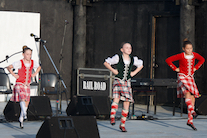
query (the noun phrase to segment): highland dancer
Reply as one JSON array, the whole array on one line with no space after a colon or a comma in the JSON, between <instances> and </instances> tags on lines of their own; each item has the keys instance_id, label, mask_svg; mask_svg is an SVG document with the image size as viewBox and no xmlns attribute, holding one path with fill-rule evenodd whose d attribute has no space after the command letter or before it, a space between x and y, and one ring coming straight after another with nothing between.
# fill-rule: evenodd
<instances>
[{"instance_id":1,"label":"highland dancer","mask_svg":"<svg viewBox=\"0 0 207 138\"><path fill-rule=\"evenodd\" d=\"M197 53L193 52L193 47L191 42L186 39L185 39L183 43L183 48L182 48L184 52L179 54L174 55L166 59L166 62L173 70L174 71L178 72L177 78L178 82L177 89L177 97L180 98L185 98L185 102L187 106L188 112L188 118L187 125L191 127L193 130L197 130L193 123L193 117L196 118L197 116L196 112L194 111L195 99L199 97L199 92L197 88L196 84L194 80L194 72L199 69L204 62L205 60L202 56ZM179 66L178 68L171 62L174 62L175 61L179 61ZM199 60L198 61L198 62L195 66L195 59Z\"/></svg>"},{"instance_id":2,"label":"highland dancer","mask_svg":"<svg viewBox=\"0 0 207 138\"><path fill-rule=\"evenodd\" d=\"M16 78L16 83L13 90L12 96L10 100L10 101L19 102L20 102L21 111L19 119L20 124L20 128L24 129L23 128L23 120L27 119L27 110L30 99L30 87L31 77L35 77L40 70L41 68L37 62L36 62L31 59L32 55L32 51L29 47L25 46L23 46L23 59L20 60L15 62L7 67L8 71ZM15 74L12 69L14 68L14 69L18 69L18 74ZM32 72L33 68L37 70L36 71L33 75Z\"/></svg>"},{"instance_id":3,"label":"highland dancer","mask_svg":"<svg viewBox=\"0 0 207 138\"><path fill-rule=\"evenodd\" d=\"M125 123L128 113L130 102L134 102L132 95L131 84L130 79L131 81L131 77L135 76L143 67L143 61L139 59L135 56L136 57L131 56L132 48L131 44L129 43L122 43L121 48L122 55L118 55L118 54L115 55L111 58L109 57L105 60L104 65L116 75L113 84L113 102L111 106L111 110L110 121L111 125L115 125L115 120L116 112L118 108L118 105L120 100L123 101L123 107L121 115L121 123L119 127L123 133L128 131L125 128ZM114 65L116 64L117 65L117 69L115 69L110 65ZM132 71L132 67L133 65L137 67L134 71Z\"/></svg>"}]
</instances>

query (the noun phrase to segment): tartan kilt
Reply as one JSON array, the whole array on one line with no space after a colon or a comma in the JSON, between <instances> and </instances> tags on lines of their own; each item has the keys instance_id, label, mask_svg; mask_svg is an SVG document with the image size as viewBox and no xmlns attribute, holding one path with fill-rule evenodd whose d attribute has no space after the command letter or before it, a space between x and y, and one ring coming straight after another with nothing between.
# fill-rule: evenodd
<instances>
[{"instance_id":1,"label":"tartan kilt","mask_svg":"<svg viewBox=\"0 0 207 138\"><path fill-rule=\"evenodd\" d=\"M183 74L178 73L177 82L177 98L183 98L186 92L189 92L195 96L195 98L199 98L199 92L197 87L193 76L191 76Z\"/></svg>"},{"instance_id":2,"label":"tartan kilt","mask_svg":"<svg viewBox=\"0 0 207 138\"><path fill-rule=\"evenodd\" d=\"M115 79L113 83L113 98L118 98L122 101L132 102L132 103L134 102L132 94L131 84L130 80L123 80Z\"/></svg>"},{"instance_id":3,"label":"tartan kilt","mask_svg":"<svg viewBox=\"0 0 207 138\"><path fill-rule=\"evenodd\" d=\"M12 96L10 100L11 101L18 102L22 100L29 101L30 101L30 86L27 86L23 84L16 84L14 87L12 94Z\"/></svg>"}]
</instances>

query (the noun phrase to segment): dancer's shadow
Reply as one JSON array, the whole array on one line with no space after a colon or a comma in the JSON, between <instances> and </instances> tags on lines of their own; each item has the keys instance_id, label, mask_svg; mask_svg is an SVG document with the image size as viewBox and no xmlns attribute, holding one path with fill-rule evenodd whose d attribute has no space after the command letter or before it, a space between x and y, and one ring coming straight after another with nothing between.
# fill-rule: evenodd
<instances>
[{"instance_id":1,"label":"dancer's shadow","mask_svg":"<svg viewBox=\"0 0 207 138\"><path fill-rule=\"evenodd\" d=\"M6 123L1 123L7 127L14 129L19 131L22 130L20 127L15 126L8 122L4 122ZM23 131L21 131L21 132L22 132Z\"/></svg>"},{"instance_id":2,"label":"dancer's shadow","mask_svg":"<svg viewBox=\"0 0 207 138\"><path fill-rule=\"evenodd\" d=\"M163 122L162 122L158 120L153 120L148 122L155 124L166 127L171 127L169 126L181 129L190 130L192 130L187 128L188 127L184 128L186 127L182 127L170 124ZM186 124L186 126L187 126L187 125Z\"/></svg>"},{"instance_id":3,"label":"dancer's shadow","mask_svg":"<svg viewBox=\"0 0 207 138\"><path fill-rule=\"evenodd\" d=\"M101 123L98 123L97 121L97 125L110 129L116 131L120 132L120 130L118 129L113 128L108 126Z\"/></svg>"},{"instance_id":4,"label":"dancer's shadow","mask_svg":"<svg viewBox=\"0 0 207 138\"><path fill-rule=\"evenodd\" d=\"M6 122L8 123L2 123L3 125L10 128L16 130L14 131L18 131L26 135L13 135L14 138L34 138L37 136L35 135L28 134L23 131L24 130L19 127L15 126L10 123Z\"/></svg>"}]
</instances>

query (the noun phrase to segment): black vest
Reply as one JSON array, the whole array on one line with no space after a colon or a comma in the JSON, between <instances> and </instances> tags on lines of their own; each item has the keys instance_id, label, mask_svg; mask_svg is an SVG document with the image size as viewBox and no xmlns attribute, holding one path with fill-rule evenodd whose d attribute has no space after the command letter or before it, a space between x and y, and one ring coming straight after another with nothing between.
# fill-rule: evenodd
<instances>
[{"instance_id":1,"label":"black vest","mask_svg":"<svg viewBox=\"0 0 207 138\"><path fill-rule=\"evenodd\" d=\"M129 65L125 65L123 59L122 55L119 55L119 61L117 65L118 72L120 72L114 77L117 77L121 79L127 80L131 78L130 74L132 69L133 63L134 65L134 60L133 56L130 55L130 60L131 60Z\"/></svg>"}]
</instances>

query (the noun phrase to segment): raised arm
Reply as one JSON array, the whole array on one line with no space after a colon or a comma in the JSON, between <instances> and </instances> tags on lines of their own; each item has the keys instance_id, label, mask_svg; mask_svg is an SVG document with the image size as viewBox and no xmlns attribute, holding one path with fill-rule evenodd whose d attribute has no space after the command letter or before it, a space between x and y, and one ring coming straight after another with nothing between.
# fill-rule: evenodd
<instances>
[{"instance_id":1,"label":"raised arm","mask_svg":"<svg viewBox=\"0 0 207 138\"><path fill-rule=\"evenodd\" d=\"M117 70L113 68L112 68L110 64L106 62L104 62L104 66L114 73L116 76L118 74L118 70Z\"/></svg>"},{"instance_id":2,"label":"raised arm","mask_svg":"<svg viewBox=\"0 0 207 138\"><path fill-rule=\"evenodd\" d=\"M31 77L35 77L37 74L37 72L38 74L41 69L41 66L39 66L34 74L31 75Z\"/></svg>"},{"instance_id":3,"label":"raised arm","mask_svg":"<svg viewBox=\"0 0 207 138\"><path fill-rule=\"evenodd\" d=\"M180 59L182 55L181 54L177 54L169 57L165 60L166 62L170 67L173 71L175 71L179 72L179 68L178 68L172 63L175 61L179 60Z\"/></svg>"},{"instance_id":4,"label":"raised arm","mask_svg":"<svg viewBox=\"0 0 207 138\"><path fill-rule=\"evenodd\" d=\"M143 67L143 61L141 59L137 59L139 58L135 56L134 59L134 64L137 68L133 71L130 73L131 77L135 76Z\"/></svg>"},{"instance_id":5,"label":"raised arm","mask_svg":"<svg viewBox=\"0 0 207 138\"><path fill-rule=\"evenodd\" d=\"M17 80L19 77L19 75L14 73L12 69L13 69L13 65L9 65L7 68L7 69Z\"/></svg>"},{"instance_id":6,"label":"raised arm","mask_svg":"<svg viewBox=\"0 0 207 138\"><path fill-rule=\"evenodd\" d=\"M132 71L130 75L131 75L131 77L135 76L143 67L143 65L139 66L141 67L137 67L134 71Z\"/></svg>"},{"instance_id":7,"label":"raised arm","mask_svg":"<svg viewBox=\"0 0 207 138\"><path fill-rule=\"evenodd\" d=\"M195 65L194 70L195 71L199 69L205 61L205 60L200 54L196 53L194 53L195 57L198 61L199 62Z\"/></svg>"},{"instance_id":8,"label":"raised arm","mask_svg":"<svg viewBox=\"0 0 207 138\"><path fill-rule=\"evenodd\" d=\"M109 58L105 59L104 66L114 73L116 76L118 74L118 70L114 69L111 65L117 64L119 60L119 56L117 54L112 57L107 57Z\"/></svg>"}]
</instances>

